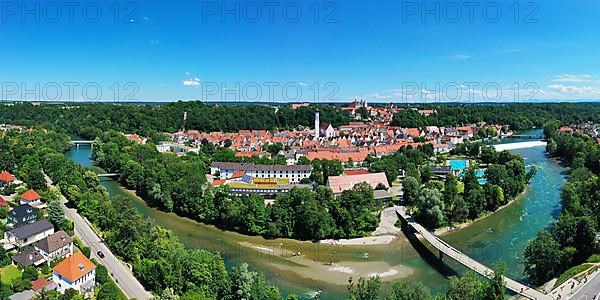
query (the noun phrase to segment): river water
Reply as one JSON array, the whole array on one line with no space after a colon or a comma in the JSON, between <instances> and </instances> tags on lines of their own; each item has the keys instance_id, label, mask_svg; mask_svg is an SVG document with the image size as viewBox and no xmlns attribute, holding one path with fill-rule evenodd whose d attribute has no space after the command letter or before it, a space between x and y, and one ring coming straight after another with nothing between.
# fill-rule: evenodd
<instances>
[{"instance_id":1,"label":"river water","mask_svg":"<svg viewBox=\"0 0 600 300\"><path fill-rule=\"evenodd\" d=\"M131 198L139 211L160 225L173 231L187 246L207 249L221 252L228 266L237 265L245 261L254 269L262 272L285 293L293 292L306 299L319 290L324 291L320 299L339 299L345 296L348 276L367 276L373 272L380 273L385 290L395 281L402 280L420 281L433 290L442 292L447 289L448 283L446 276L463 272L465 268L447 259L445 264L441 264L430 251L402 237L387 245L369 246L327 246L284 239L267 240L225 231L149 207L139 198L110 179L102 179L101 184L106 187L111 197L122 196ZM565 170L556 162L546 157L543 147L512 150L524 157L526 166L536 166L538 170L523 198L500 211L463 229L445 235L443 239L474 258L488 265L504 260L508 267L507 275L514 279L523 280L523 253L528 241L532 239L538 231L548 226L560 214L560 190L566 179ZM66 155L73 160L85 166L92 166L90 147L80 146L69 151ZM362 256L365 252L369 254L367 259ZM300 251L302 256L293 256ZM520 141L515 139L507 142Z\"/></svg>"}]
</instances>

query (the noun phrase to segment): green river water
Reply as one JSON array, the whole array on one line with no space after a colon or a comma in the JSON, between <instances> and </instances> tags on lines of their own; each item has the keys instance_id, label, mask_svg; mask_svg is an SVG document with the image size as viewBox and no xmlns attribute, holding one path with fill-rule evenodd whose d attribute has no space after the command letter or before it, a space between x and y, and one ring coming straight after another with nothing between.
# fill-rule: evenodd
<instances>
[{"instance_id":1,"label":"green river water","mask_svg":"<svg viewBox=\"0 0 600 300\"><path fill-rule=\"evenodd\" d=\"M370 269L378 268L384 282L384 289L388 288L394 280L412 280L421 281L435 292L447 290L447 275L465 272L465 268L446 258L445 264L440 263L430 251L402 237L387 245L367 246L327 246L282 239L270 240L228 232L149 207L139 198L110 179L102 179L102 185L106 187L111 197L123 196L132 198L137 209L156 223L175 232L187 246L208 249L221 252L228 266L237 265L245 261L254 269L262 272L285 293L293 292L306 299L319 290L324 291L320 299L339 299L345 297L347 277L365 275ZM512 151L524 156L526 166L536 166L538 170L523 198L500 211L463 229L445 235L443 239L472 257L488 265L504 260L508 267L508 276L523 281L523 255L526 244L540 230L548 226L560 213L560 189L566 180L565 169L555 161L546 157L543 146ZM92 166L91 149L85 145L67 152L68 157L85 166ZM344 268L333 270L328 266L331 262ZM292 256L294 252L302 252L303 259ZM362 256L366 251L369 255L367 259ZM514 143L520 140L509 140ZM386 270L397 270L391 273Z\"/></svg>"}]
</instances>

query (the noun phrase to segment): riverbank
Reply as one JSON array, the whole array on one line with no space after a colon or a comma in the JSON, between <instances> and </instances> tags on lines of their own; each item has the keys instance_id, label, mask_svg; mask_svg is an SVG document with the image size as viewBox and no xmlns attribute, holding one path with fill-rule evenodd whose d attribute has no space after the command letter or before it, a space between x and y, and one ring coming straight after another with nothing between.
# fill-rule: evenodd
<instances>
[{"instance_id":1,"label":"riverbank","mask_svg":"<svg viewBox=\"0 0 600 300\"><path fill-rule=\"evenodd\" d=\"M406 279L413 276L416 271L409 266L402 263L391 263L382 259L380 255L365 257L363 253L371 253L371 251L380 250L381 243L349 244L338 243L332 244L324 244L288 239L268 239L258 236L249 236L230 231L219 229L215 226L201 223L191 219L179 216L173 213L160 212L161 215L169 215L174 218L183 219L197 224L201 229L217 232L223 237L222 243L227 235L234 241L233 246L236 250L233 254L242 259L251 261L255 263L258 259L272 271L279 275L285 273L289 276L298 277L331 285L346 286L350 277L359 277L380 276L383 282L391 282L401 279ZM135 191L121 187L121 189L133 198L147 206L145 202ZM221 244L216 251L222 253L226 250L226 255L231 256L231 250L225 249L226 245ZM347 255L341 252L352 253L353 259L348 259ZM389 244L398 238L394 236L385 245ZM395 242L403 244L408 242L403 240ZM371 239L371 236L364 239Z\"/></svg>"},{"instance_id":2,"label":"riverbank","mask_svg":"<svg viewBox=\"0 0 600 300\"><path fill-rule=\"evenodd\" d=\"M492 212L487 213L479 217L474 220L471 220L467 222L455 225L442 228L435 229L434 235L439 236L443 236L451 232L459 230L464 229L478 222L486 219L497 214L506 208L519 201L524 199L526 194L530 189L529 183L524 191L511 200L505 204L501 206L496 210Z\"/></svg>"}]
</instances>

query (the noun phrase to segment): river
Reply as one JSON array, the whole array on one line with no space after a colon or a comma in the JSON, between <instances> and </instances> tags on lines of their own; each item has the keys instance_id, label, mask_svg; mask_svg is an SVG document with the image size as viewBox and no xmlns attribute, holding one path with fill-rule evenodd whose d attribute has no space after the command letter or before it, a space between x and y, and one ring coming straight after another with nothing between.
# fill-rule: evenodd
<instances>
[{"instance_id":1,"label":"river","mask_svg":"<svg viewBox=\"0 0 600 300\"><path fill-rule=\"evenodd\" d=\"M118 196L130 197L139 211L146 216L153 219L155 223L171 230L189 247L203 248L221 252L228 266L237 265L245 261L254 269L262 272L285 293L293 292L307 299L316 291L322 290L321 299L340 299L346 295L347 276L358 277L378 273L384 282L383 286L386 290L394 281L403 280L420 281L433 290L443 292L449 287L446 276L463 272L465 268L451 261L441 265L426 249L417 251L413 245L403 236L387 245L369 246L327 246L284 239L266 240L259 237L251 237L225 231L149 207L143 201L111 179L102 179L101 184L106 187L111 197ZM565 171L557 162L546 157L543 147L512 150L524 157L526 166L536 166L538 170L523 198L500 211L463 229L445 235L443 239L474 258L488 265L504 260L508 267L508 275L514 279L523 280L523 253L527 243L540 230L548 226L560 214L560 189L566 180ZM73 160L85 166L92 166L91 148L84 146L70 150L66 155ZM367 260L362 256L365 252L369 254ZM516 138L507 142L519 142ZM293 256L300 251L301 256Z\"/></svg>"}]
</instances>

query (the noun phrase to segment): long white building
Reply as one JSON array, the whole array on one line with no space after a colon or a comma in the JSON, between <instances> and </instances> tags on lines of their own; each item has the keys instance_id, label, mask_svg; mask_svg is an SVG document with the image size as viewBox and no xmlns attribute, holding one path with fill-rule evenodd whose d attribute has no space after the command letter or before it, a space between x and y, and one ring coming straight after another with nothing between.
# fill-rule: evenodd
<instances>
[{"instance_id":1,"label":"long white building","mask_svg":"<svg viewBox=\"0 0 600 300\"><path fill-rule=\"evenodd\" d=\"M246 163L214 162L211 166L211 174L216 175L221 179L228 179L233 177L248 176L255 178L277 178L288 179L290 184L298 184L302 179L310 177L312 170L312 166L306 165L257 165Z\"/></svg>"}]
</instances>

